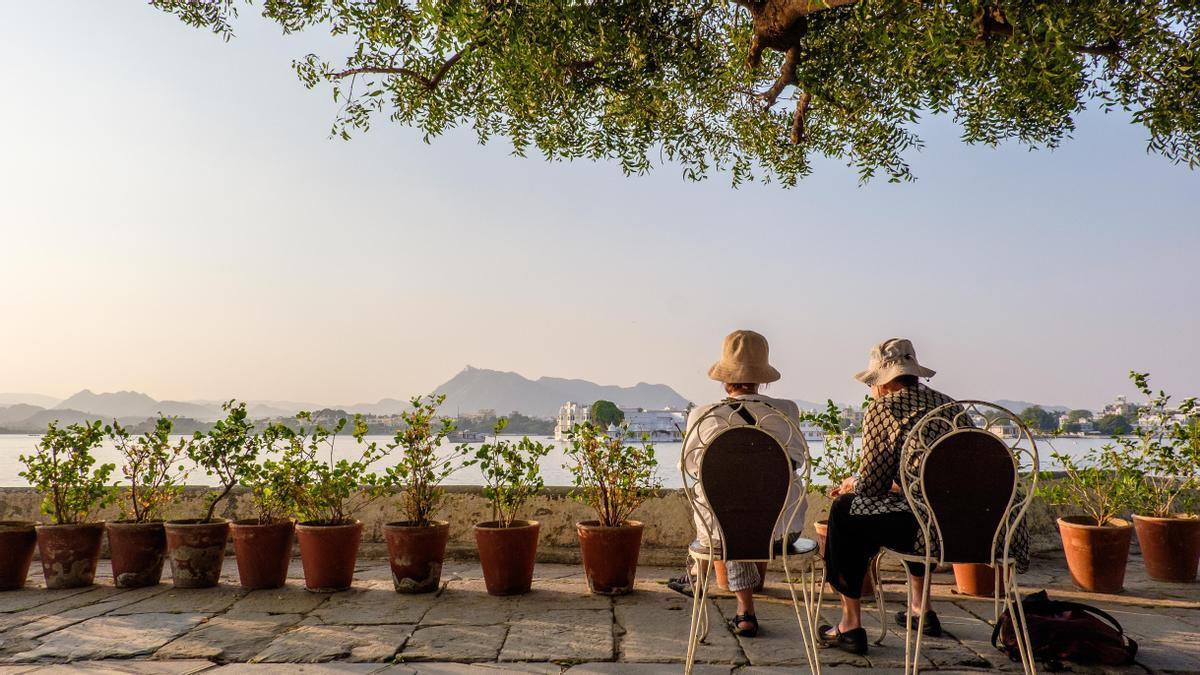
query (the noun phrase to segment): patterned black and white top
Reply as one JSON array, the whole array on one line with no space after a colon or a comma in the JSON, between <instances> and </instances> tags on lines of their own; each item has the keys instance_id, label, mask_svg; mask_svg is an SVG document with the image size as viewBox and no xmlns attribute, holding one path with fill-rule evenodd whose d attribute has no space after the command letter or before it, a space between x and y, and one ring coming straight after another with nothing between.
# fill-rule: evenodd
<instances>
[{"instance_id":1,"label":"patterned black and white top","mask_svg":"<svg viewBox=\"0 0 1200 675\"><path fill-rule=\"evenodd\" d=\"M868 407L863 423L861 466L855 481L854 497L850 510L851 515L859 516L912 511L903 494L892 490L893 483L900 485L900 465L904 444L909 433L925 415L939 406L955 403L954 399L919 383L878 398ZM1017 563L1018 571L1026 571L1029 559L1029 540L1027 527L1023 521L1014 533L1010 555ZM943 433L949 432L954 426L953 420L964 411L961 406L951 405L938 415L947 419L943 430L938 431L939 421L927 427L930 433L924 440L931 443ZM913 550L918 553L922 552L924 545L919 536ZM959 426L965 420L965 416L959 418Z\"/></svg>"},{"instance_id":2,"label":"patterned black and white top","mask_svg":"<svg viewBox=\"0 0 1200 675\"><path fill-rule=\"evenodd\" d=\"M854 491L855 495L850 511L851 515L870 515L912 511L902 493L892 491L892 484L900 484L900 464L903 447L909 432L928 412L939 406L955 402L951 398L922 384L917 384L881 397L868 407L862 426L862 460ZM963 410L955 406L946 410L945 417L951 418Z\"/></svg>"}]
</instances>

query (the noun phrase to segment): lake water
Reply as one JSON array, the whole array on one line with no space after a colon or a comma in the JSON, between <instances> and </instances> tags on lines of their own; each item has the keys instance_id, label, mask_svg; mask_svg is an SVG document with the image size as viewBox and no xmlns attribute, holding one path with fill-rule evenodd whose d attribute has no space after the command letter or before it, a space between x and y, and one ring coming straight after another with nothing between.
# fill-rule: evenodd
<instances>
[{"instance_id":1,"label":"lake water","mask_svg":"<svg viewBox=\"0 0 1200 675\"><path fill-rule=\"evenodd\" d=\"M17 474L24 469L18 456L31 453L39 439L34 435L0 435L0 487L26 486L27 482ZM1037 442L1043 470L1055 468L1050 457L1051 447L1062 453L1077 457L1094 447L1099 447L1110 440L1105 438L1062 438ZM681 487L681 479L677 466L682 443L660 443L655 445L655 452L659 462L658 475L664 487L673 488ZM571 475L564 465L568 460L564 453L563 443L541 438L543 442L554 445L554 451L542 462L542 474L547 486L567 486L571 484ZM482 483L478 468L470 467L458 471L447 481L446 485L478 485ZM360 451L352 438L339 438L335 450L335 458L351 458L357 456ZM94 453L99 463L113 463L120 466L120 457L115 447L107 443ZM189 485L205 485L210 480L201 472L195 472L188 481ZM822 443L810 443L810 451L815 456L821 455ZM366 438L382 443L392 440L390 436L367 436ZM378 468L386 467L390 462L386 458L379 463ZM119 468L115 475L119 477Z\"/></svg>"}]
</instances>

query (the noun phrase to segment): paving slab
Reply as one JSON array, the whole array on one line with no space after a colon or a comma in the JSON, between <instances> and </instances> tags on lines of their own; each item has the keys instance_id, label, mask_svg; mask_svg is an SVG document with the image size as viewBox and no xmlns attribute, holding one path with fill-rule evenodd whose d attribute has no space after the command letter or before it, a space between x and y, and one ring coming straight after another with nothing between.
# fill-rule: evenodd
<instances>
[{"instance_id":1,"label":"paving slab","mask_svg":"<svg viewBox=\"0 0 1200 675\"><path fill-rule=\"evenodd\" d=\"M252 658L251 662L273 662L308 663L341 660L360 662L390 661L410 637L413 625L310 625L295 628L278 636L260 652Z\"/></svg>"},{"instance_id":2,"label":"paving slab","mask_svg":"<svg viewBox=\"0 0 1200 675\"><path fill-rule=\"evenodd\" d=\"M554 609L524 616L512 622L498 657L499 661L531 661L535 660L564 661L597 661L614 659L613 614L607 609Z\"/></svg>"},{"instance_id":3,"label":"paving slab","mask_svg":"<svg viewBox=\"0 0 1200 675\"><path fill-rule=\"evenodd\" d=\"M156 657L162 659L206 659L223 663L233 661L247 661L263 650L263 646L267 644L276 636L302 619L301 614L274 614L246 612L215 617L161 648L156 653Z\"/></svg>"},{"instance_id":4,"label":"paving slab","mask_svg":"<svg viewBox=\"0 0 1200 675\"><path fill-rule=\"evenodd\" d=\"M672 592L640 593L617 599L614 606L615 618L619 634L620 660L631 662L682 662L686 657L692 605L691 599ZM723 626L724 619L713 603L709 600L709 616L713 624L706 641L698 645L696 663L746 664L746 658L733 634Z\"/></svg>"},{"instance_id":5,"label":"paving slab","mask_svg":"<svg viewBox=\"0 0 1200 675\"><path fill-rule=\"evenodd\" d=\"M72 589L59 589L51 590L38 585L28 584L25 588L0 593L0 611L5 613L16 612L59 601L72 596L93 591L99 587L95 586Z\"/></svg>"},{"instance_id":6,"label":"paving slab","mask_svg":"<svg viewBox=\"0 0 1200 675\"><path fill-rule=\"evenodd\" d=\"M422 625L493 625L504 624L512 620L523 600L521 596L507 596L501 597L489 596L482 581L472 580L450 582L439 594L433 602L433 595L428 610L421 619ZM532 613L549 608L549 605L532 600L523 602L526 610ZM566 606L575 606L558 604L555 608L560 609Z\"/></svg>"},{"instance_id":7,"label":"paving slab","mask_svg":"<svg viewBox=\"0 0 1200 675\"><path fill-rule=\"evenodd\" d=\"M204 613L209 614L222 612L226 610L245 594L245 589L226 585L220 585L212 588L196 589L181 589L170 586L164 591L146 599L125 606L112 613L119 615L125 615L145 613Z\"/></svg>"},{"instance_id":8,"label":"paving slab","mask_svg":"<svg viewBox=\"0 0 1200 675\"><path fill-rule=\"evenodd\" d=\"M282 664L265 664L243 663L222 666L214 670L206 671L205 675L212 673L218 673L222 675L239 675L244 672L253 675L326 675L365 674L379 672L382 668L381 664L340 663L300 664L296 663Z\"/></svg>"},{"instance_id":9,"label":"paving slab","mask_svg":"<svg viewBox=\"0 0 1200 675\"><path fill-rule=\"evenodd\" d=\"M499 655L508 632L507 625L436 625L420 628L414 632L401 653L401 660L452 661L495 661Z\"/></svg>"},{"instance_id":10,"label":"paving slab","mask_svg":"<svg viewBox=\"0 0 1200 675\"><path fill-rule=\"evenodd\" d=\"M574 665L565 672L569 675L679 675L681 669L678 664L652 664L618 663L608 662L606 663L592 663ZM721 666L709 664L697 664L692 672L698 675L729 675L732 671L733 666Z\"/></svg>"},{"instance_id":11,"label":"paving slab","mask_svg":"<svg viewBox=\"0 0 1200 675\"><path fill-rule=\"evenodd\" d=\"M330 594L313 593L306 590L302 584L290 583L280 589L265 589L251 591L236 601L229 609L229 613L307 614L320 606L330 598Z\"/></svg>"},{"instance_id":12,"label":"paving slab","mask_svg":"<svg viewBox=\"0 0 1200 675\"><path fill-rule=\"evenodd\" d=\"M327 624L361 625L384 624L416 624L439 599L433 594L423 594L411 595L396 593L389 582L367 582L362 585L347 591L332 594L309 615Z\"/></svg>"},{"instance_id":13,"label":"paving slab","mask_svg":"<svg viewBox=\"0 0 1200 675\"><path fill-rule=\"evenodd\" d=\"M14 660L22 661L43 660L90 660L112 658L129 658L150 654L208 618L205 614L146 613L128 616L107 616L91 619L45 636L36 648L14 655Z\"/></svg>"},{"instance_id":14,"label":"paving slab","mask_svg":"<svg viewBox=\"0 0 1200 675\"><path fill-rule=\"evenodd\" d=\"M37 675L66 675L82 673L86 675L192 675L212 668L214 664L205 660L197 660L162 662L139 660L108 659L97 661L80 661L67 664L59 664L41 667L34 671Z\"/></svg>"},{"instance_id":15,"label":"paving slab","mask_svg":"<svg viewBox=\"0 0 1200 675\"><path fill-rule=\"evenodd\" d=\"M553 663L526 663L494 664L482 663L474 664L449 662L443 663L409 663L394 665L378 672L388 675L558 675L563 671L563 667Z\"/></svg>"}]
</instances>

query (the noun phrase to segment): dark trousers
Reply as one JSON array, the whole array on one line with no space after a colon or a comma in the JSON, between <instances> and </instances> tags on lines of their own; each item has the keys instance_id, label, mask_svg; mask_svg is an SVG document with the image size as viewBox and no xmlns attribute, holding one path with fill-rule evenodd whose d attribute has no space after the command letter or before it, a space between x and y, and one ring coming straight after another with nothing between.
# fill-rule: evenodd
<instances>
[{"instance_id":1,"label":"dark trousers","mask_svg":"<svg viewBox=\"0 0 1200 675\"><path fill-rule=\"evenodd\" d=\"M848 494L837 497L831 506L824 555L826 566L826 579L836 591L848 598L857 599L861 597L863 582L871 562L882 546L900 552L912 551L918 532L918 526L912 513L902 512L868 515L851 515L850 509L854 494ZM924 571L924 565L917 563L906 563L910 574L921 575Z\"/></svg>"}]
</instances>

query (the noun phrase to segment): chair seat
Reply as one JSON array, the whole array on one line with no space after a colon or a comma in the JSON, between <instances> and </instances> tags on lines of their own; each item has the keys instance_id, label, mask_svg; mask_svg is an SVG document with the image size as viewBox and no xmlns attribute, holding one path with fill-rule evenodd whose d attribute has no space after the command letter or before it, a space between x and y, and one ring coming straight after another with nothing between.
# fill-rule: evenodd
<instances>
[{"instance_id":1,"label":"chair seat","mask_svg":"<svg viewBox=\"0 0 1200 675\"><path fill-rule=\"evenodd\" d=\"M792 541L791 546L790 556L802 556L815 553L818 549L818 543L814 540L802 537L798 537ZM694 541L689 547L689 552L705 557L713 556L717 559L721 559L721 552L719 548L714 550L698 541ZM776 555L782 555L782 542L777 540L774 544L774 551Z\"/></svg>"}]
</instances>

